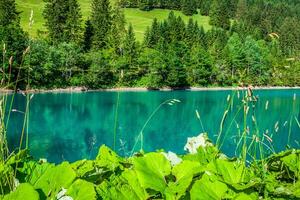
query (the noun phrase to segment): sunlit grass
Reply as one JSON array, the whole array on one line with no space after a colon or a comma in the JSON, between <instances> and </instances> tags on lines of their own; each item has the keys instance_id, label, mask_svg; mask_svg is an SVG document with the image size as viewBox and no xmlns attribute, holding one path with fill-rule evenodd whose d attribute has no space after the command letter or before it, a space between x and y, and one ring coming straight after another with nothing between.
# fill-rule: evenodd
<instances>
[{"instance_id":1,"label":"sunlit grass","mask_svg":"<svg viewBox=\"0 0 300 200\"><path fill-rule=\"evenodd\" d=\"M25 31L29 32L30 36L37 37L37 31L46 31L44 24L44 20L42 14L45 2L41 0L16 0L19 11L21 11L21 25ZM131 23L132 24L138 41L142 41L144 37L144 33L147 27L151 25L154 18L156 18L160 21L168 17L170 10L156 9L148 12L133 8L125 8L124 11L127 23ZM91 9L90 4L91 0L79 0L84 21L90 16L90 11ZM198 25L203 26L205 30L209 30L211 27L209 24L209 17L198 14L191 17L198 22ZM33 10L34 14L34 24L31 30L29 26L29 21L31 10ZM174 11L175 15L182 17L186 23L190 17L183 15L181 11Z\"/></svg>"}]
</instances>

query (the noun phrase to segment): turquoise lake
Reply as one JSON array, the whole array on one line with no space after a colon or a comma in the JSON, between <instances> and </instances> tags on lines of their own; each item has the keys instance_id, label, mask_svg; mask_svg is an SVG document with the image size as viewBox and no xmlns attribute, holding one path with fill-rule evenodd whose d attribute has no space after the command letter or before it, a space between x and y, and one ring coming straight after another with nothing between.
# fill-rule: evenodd
<instances>
[{"instance_id":1,"label":"turquoise lake","mask_svg":"<svg viewBox=\"0 0 300 200\"><path fill-rule=\"evenodd\" d=\"M84 158L88 159L93 158L97 155L99 147L103 144L115 149L121 156L130 156L131 152L138 151L141 147L140 132L150 115L160 106L148 123L143 132L143 148L145 152L163 149L181 154L185 152L184 147L188 137L196 136L203 132L207 132L212 141L216 142L224 113L228 108L228 113L224 121L222 135L227 137L220 137L222 151L229 156L235 156L240 136L243 130L243 115L244 108L241 97L246 93L242 91L227 91L156 91L134 92L96 92L74 93L47 93L35 94L30 102L29 123L28 129L30 152L36 159L44 158L52 162L59 162L64 160L73 161ZM258 97L256 102L250 103L247 120L247 136L250 144L254 133L258 135L266 152L285 150L288 147L300 148L300 131L299 127L300 115L300 90L291 89L289 90L255 90L253 94ZM14 99L13 108L9 122L8 131L8 141L12 150L18 147L23 124L26 99L23 95L17 94ZM176 99L181 102L170 103L169 99ZM201 117L202 125L196 113L196 109ZM267 137L272 138L271 142Z\"/></svg>"}]
</instances>

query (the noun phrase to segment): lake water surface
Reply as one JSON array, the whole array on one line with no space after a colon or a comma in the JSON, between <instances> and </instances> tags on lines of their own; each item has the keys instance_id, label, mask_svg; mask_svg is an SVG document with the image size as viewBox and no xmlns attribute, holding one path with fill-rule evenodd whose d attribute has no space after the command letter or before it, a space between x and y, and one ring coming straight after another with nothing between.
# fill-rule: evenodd
<instances>
[{"instance_id":1,"label":"lake water surface","mask_svg":"<svg viewBox=\"0 0 300 200\"><path fill-rule=\"evenodd\" d=\"M137 151L141 148L141 144L139 135L142 128L151 114L161 105L157 111L150 120L143 132L143 148L145 152L161 149L178 153L184 153L184 146L188 137L196 136L200 133L207 132L212 141L216 141L224 113L228 108L228 104L232 104L225 119L222 134L227 134L226 138L221 137L222 151L230 156L235 156L238 140L243 128L243 112L244 108L242 102L243 91L236 92L232 91L171 91L167 92L151 91L143 92L98 92L76 93L53 93L35 94L30 103L29 124L28 128L30 151L35 158L46 158L52 162L59 162L64 160L73 161L85 158L94 158L98 151L99 146L103 144L115 149L120 155L129 156L132 151ZM300 90L293 89L289 90L262 90L254 91L254 95L258 95L258 101L249 106L247 122L249 142L255 132L265 144L266 151L271 149L277 151L284 150L287 145L300 149L300 131L298 123L300 119ZM18 148L23 123L26 100L24 96L17 94L12 107L19 112L12 112L8 129L8 140L11 147ZM176 99L181 101L170 104L161 104L170 99ZM229 95L234 96L233 101L227 101ZM202 125L196 114L196 109L201 117ZM272 142L266 139L266 137L272 137ZM113 136L116 131L116 137Z\"/></svg>"}]
</instances>

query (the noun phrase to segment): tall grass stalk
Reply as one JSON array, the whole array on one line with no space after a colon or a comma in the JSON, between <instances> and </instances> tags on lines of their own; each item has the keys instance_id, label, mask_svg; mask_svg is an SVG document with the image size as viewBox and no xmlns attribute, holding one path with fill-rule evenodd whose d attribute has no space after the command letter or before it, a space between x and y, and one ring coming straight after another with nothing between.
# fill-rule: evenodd
<instances>
[{"instance_id":1,"label":"tall grass stalk","mask_svg":"<svg viewBox=\"0 0 300 200\"><path fill-rule=\"evenodd\" d=\"M217 136L216 144L217 148L220 148L220 141L223 131L225 121L228 115L228 113L231 107L232 109L233 107L233 101L235 96L237 92L237 91L234 90L232 93L232 95L228 95L227 98L227 105L226 109L223 114L219 127L218 138Z\"/></svg>"},{"instance_id":2,"label":"tall grass stalk","mask_svg":"<svg viewBox=\"0 0 300 200\"><path fill-rule=\"evenodd\" d=\"M115 112L114 126L113 141L113 148L115 152L116 149L116 140L117 132L118 116L119 105L120 97L120 92L118 92L117 95L116 107Z\"/></svg>"},{"instance_id":3,"label":"tall grass stalk","mask_svg":"<svg viewBox=\"0 0 300 200\"><path fill-rule=\"evenodd\" d=\"M296 105L296 101L297 97L295 93L293 96L292 111L289 122L289 129L288 134L287 147L289 148L291 144L290 145L291 140L290 142L292 129L293 123L293 119L295 115Z\"/></svg>"},{"instance_id":4,"label":"tall grass stalk","mask_svg":"<svg viewBox=\"0 0 300 200\"><path fill-rule=\"evenodd\" d=\"M0 165L5 167L6 162L10 157L13 153L10 153L7 141L7 128L9 124L10 116L13 109L12 108L15 96L15 92L18 84L20 80L20 73L25 56L28 51L28 47L24 52L22 56L21 63L18 67L17 77L15 77L15 81L11 81L12 67L14 62L12 56L8 61L5 61L6 55L5 57L6 51L4 44L3 53L3 62L1 86L2 92L0 102L0 119L1 117L0 124L0 161ZM5 189L3 188L8 187L10 191L14 189L16 185L14 181L16 173L15 169L15 173L6 172L2 172L0 179L0 188L1 194L4 194ZM13 85L13 94L10 95L9 92L4 91L11 88ZM8 63L8 72L6 72L6 63Z\"/></svg>"},{"instance_id":5,"label":"tall grass stalk","mask_svg":"<svg viewBox=\"0 0 300 200\"><path fill-rule=\"evenodd\" d=\"M176 99L169 99L163 102L159 105L156 108L150 115L145 122L139 133L139 134L133 147L131 152L131 156L133 155L137 144L138 144L138 141L140 141L140 151L143 151L144 134L144 131L148 124L156 113L160 110L162 106L167 105L173 106L174 104L182 102L180 100Z\"/></svg>"},{"instance_id":6,"label":"tall grass stalk","mask_svg":"<svg viewBox=\"0 0 300 200\"><path fill-rule=\"evenodd\" d=\"M201 118L201 115L200 115L198 110L195 111L196 115L197 119L198 119L202 129L202 132L206 132L203 125Z\"/></svg>"}]
</instances>

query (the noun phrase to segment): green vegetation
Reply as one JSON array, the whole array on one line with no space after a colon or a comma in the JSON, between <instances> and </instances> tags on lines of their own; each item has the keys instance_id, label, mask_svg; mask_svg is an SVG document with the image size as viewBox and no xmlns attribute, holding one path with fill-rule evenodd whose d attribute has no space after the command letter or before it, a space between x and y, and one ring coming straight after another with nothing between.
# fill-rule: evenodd
<instances>
[{"instance_id":1,"label":"green vegetation","mask_svg":"<svg viewBox=\"0 0 300 200\"><path fill-rule=\"evenodd\" d=\"M300 199L300 151L292 150L276 154L247 166L240 159L229 159L224 155L206 139L198 148L196 152L180 156L173 153L156 152L148 153L140 153L128 158L122 158L106 146L101 147L96 160L82 160L72 163L64 162L58 165L51 164L42 160L38 162L31 159L25 150L15 155L11 155L5 163L0 163L0 198L5 200L10 199L18 200L31 199L29 200L46 199L86 199L173 199L201 199L205 200L224 199L283 199ZM4 178L16 173L15 179L11 180Z\"/></svg>"},{"instance_id":2,"label":"green vegetation","mask_svg":"<svg viewBox=\"0 0 300 200\"><path fill-rule=\"evenodd\" d=\"M42 36L47 30L44 25L45 21L42 14L45 5L44 1L34 0L16 0L18 10L22 12L20 16L21 16L21 25L24 30L28 32L30 36L36 37L39 31ZM170 11L170 10L161 9L157 9L149 11L150 12L140 10L136 8L124 8L124 12L127 24L132 24L138 41L142 41L144 37L144 33L149 25L150 26L154 18L156 18L161 21L167 17ZM91 0L78 0L80 5L82 14L84 20L88 19L91 13ZM206 30L210 29L209 21L209 17L198 14L191 17L199 23L199 24L203 25ZM31 13L32 9L34 13L34 24L30 29L29 24L29 20ZM190 17L186 16L179 11L174 11L177 16L181 16L186 23Z\"/></svg>"},{"instance_id":3,"label":"green vegetation","mask_svg":"<svg viewBox=\"0 0 300 200\"><path fill-rule=\"evenodd\" d=\"M1 87L15 89L46 88L76 86L86 86L90 88L102 88L120 86L142 86L150 88L224 85L287 85L294 86L300 84L300 36L298 32L300 25L300 3L292 0L282 2L277 0L231 1L190 1L170 1L126 0L112 4L107 0L93 0L90 13L90 2L71 0L47 0L43 6L32 1L25 3L19 2L19 6L31 6L37 8L36 29L43 29L37 34L44 37L30 37L21 29L19 13L14 0L2 0L0 4L0 33L3 50L1 74ZM236 149L238 158L228 158L219 151L227 135L222 127L232 103L232 98L228 98L228 107L223 116L215 147L208 139L205 134L189 139L185 148L190 153L179 156L172 153L157 152L143 153L143 130L157 110L154 111L140 133L141 151L128 158L122 158L105 146L101 146L96 160L82 160L71 164L67 162L58 165L33 160L28 153L28 123L31 94L26 93L26 105L19 149L12 153L9 152L6 139L6 128L12 108L12 102L7 102L7 95L2 95L0 102L0 199L89 199L273 199L300 199L300 151L290 150L264 158L272 150L266 142L271 140L268 135L261 133L256 125L255 112L248 116L249 108L254 108L256 100L250 89L243 95L241 109L244 113L244 122ZM181 10L188 15L194 15L200 8L200 13L210 15L210 22L213 27L208 28L208 17L203 18L196 14L192 18L182 17L178 13L151 9L155 8ZM26 8L22 18L23 25L29 22L29 34L35 34L32 16ZM256 129L249 135L247 122L250 115ZM289 125L293 123L295 113L292 113ZM147 13L136 9L153 10ZM137 41L134 29L140 34ZM173 105L177 101L173 101L163 103ZM114 130L114 147L116 139L116 131ZM157 19L153 19L152 13L156 13ZM89 19L83 27L83 20ZM197 10L191 6L195 2ZM45 22L47 29L41 28ZM125 24L125 15L129 23ZM290 132L287 139L290 143ZM121 7L126 7L125 13Z\"/></svg>"},{"instance_id":4,"label":"green vegetation","mask_svg":"<svg viewBox=\"0 0 300 200\"><path fill-rule=\"evenodd\" d=\"M276 0L246 2L242 0L220 1L207 0L203 1L148 1L124 0L112 3L106 0L82 1L57 1L49 0L43 3L45 9L37 11L44 15L31 13L28 29L31 35L35 30L33 20L40 26L44 21L47 28L37 33L39 37L30 37L21 30L19 20L9 24L19 29L8 34L7 25L1 25L6 35L2 43L8 50L7 57L13 56L13 75L15 80L16 72L20 72L20 80L16 88L24 89L27 84L32 88L47 88L77 86L84 86L88 88L131 87L137 86L151 88L159 88L163 87L178 88L194 86L232 86L259 85L294 86L300 83L300 62L298 57L300 49L299 24L299 10L300 4L291 0L283 3ZM29 56L25 58L22 70L17 68L21 57L21 52L28 46ZM22 22L28 19L29 9L22 14ZM25 3L19 2L19 6L31 6L32 1ZM15 5L14 1L8 1L5 6ZM7 12L5 7L0 7L3 13ZM210 16L200 16L197 12ZM177 10L169 12L166 8ZM193 16L188 17L182 13ZM40 3L39 8L44 7ZM18 19L18 13L14 11ZM197 5L192 8L192 4ZM8 64L6 63L6 73Z\"/></svg>"}]
</instances>

